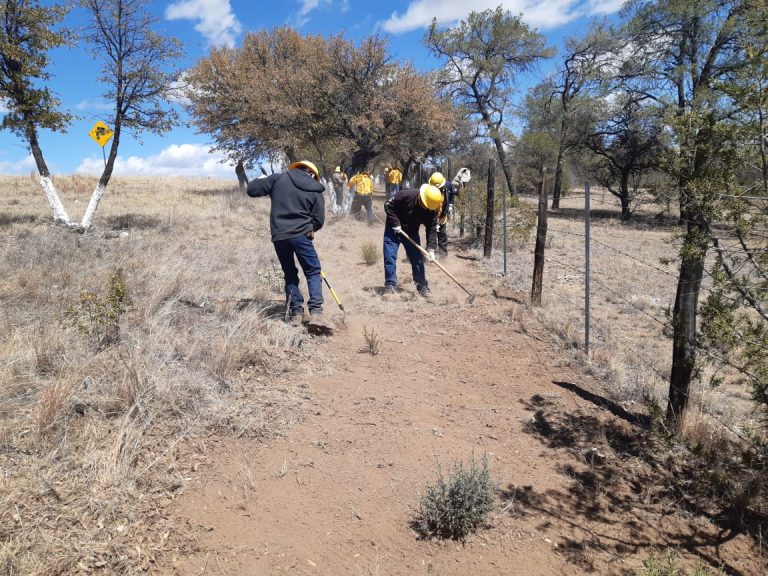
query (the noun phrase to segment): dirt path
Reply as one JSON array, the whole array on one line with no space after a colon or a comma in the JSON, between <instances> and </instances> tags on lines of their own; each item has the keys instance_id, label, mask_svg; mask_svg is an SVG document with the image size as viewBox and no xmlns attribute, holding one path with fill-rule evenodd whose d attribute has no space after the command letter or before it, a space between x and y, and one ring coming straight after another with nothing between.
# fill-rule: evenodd
<instances>
[{"instance_id":1,"label":"dirt path","mask_svg":"<svg viewBox=\"0 0 768 576\"><path fill-rule=\"evenodd\" d=\"M759 569L745 539L724 537L718 527L700 517L671 514L650 479L655 475L627 440L634 416L600 397L600 384L560 359L549 339L526 319L523 306L491 294L494 280L469 261L452 255L442 263L480 295L471 306L460 289L434 267L427 269L433 296L427 303L415 295L403 250L397 266L402 292L388 301L379 294L383 281L382 262L370 267L361 262L359 246L365 241L381 244L381 229L348 221L329 225L318 237L318 249L328 276L349 311L345 328L330 338L314 339L325 362L293 383L306 391L313 409L286 437L262 444L226 440L208 448L207 463L177 503L177 527L186 526L196 541L194 551L169 555L164 571L187 575L317 574L392 575L431 574L632 574L651 551L675 546L687 561L720 564L731 574L759 574ZM488 454L493 477L500 487L500 505L489 526L462 543L419 540L409 524L425 485L435 480L438 462L444 471L472 456ZM381 337L380 353L374 356L366 352L365 329ZM327 295L327 312L335 308Z\"/></svg>"}]
</instances>

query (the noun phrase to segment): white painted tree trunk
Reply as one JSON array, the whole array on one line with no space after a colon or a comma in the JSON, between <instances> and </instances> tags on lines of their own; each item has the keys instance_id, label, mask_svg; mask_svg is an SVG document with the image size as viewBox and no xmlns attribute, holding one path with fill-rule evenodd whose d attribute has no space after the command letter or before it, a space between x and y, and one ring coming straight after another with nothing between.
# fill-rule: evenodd
<instances>
[{"instance_id":1,"label":"white painted tree trunk","mask_svg":"<svg viewBox=\"0 0 768 576\"><path fill-rule=\"evenodd\" d=\"M53 211L54 222L60 224L71 225L71 222L67 213L57 193L52 179L48 176L41 176L40 182L46 197Z\"/></svg>"},{"instance_id":2,"label":"white painted tree trunk","mask_svg":"<svg viewBox=\"0 0 768 576\"><path fill-rule=\"evenodd\" d=\"M87 208L84 215L80 226L83 231L88 230L92 223L93 218L100 202L100 201L106 190L106 186L99 184L92 194Z\"/></svg>"}]
</instances>

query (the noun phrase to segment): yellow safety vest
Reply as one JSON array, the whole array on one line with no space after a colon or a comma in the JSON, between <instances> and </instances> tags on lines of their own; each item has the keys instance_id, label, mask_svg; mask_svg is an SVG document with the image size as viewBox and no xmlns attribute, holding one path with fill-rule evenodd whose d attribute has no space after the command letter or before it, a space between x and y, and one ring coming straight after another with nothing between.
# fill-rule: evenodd
<instances>
[{"instance_id":1,"label":"yellow safety vest","mask_svg":"<svg viewBox=\"0 0 768 576\"><path fill-rule=\"evenodd\" d=\"M350 189L355 189L357 195L371 195L373 191L373 180L367 175L361 173L352 177L349 181L349 185Z\"/></svg>"},{"instance_id":2,"label":"yellow safety vest","mask_svg":"<svg viewBox=\"0 0 768 576\"><path fill-rule=\"evenodd\" d=\"M388 183L393 184L400 184L402 181L402 173L397 169L391 169L388 173L386 178Z\"/></svg>"}]
</instances>

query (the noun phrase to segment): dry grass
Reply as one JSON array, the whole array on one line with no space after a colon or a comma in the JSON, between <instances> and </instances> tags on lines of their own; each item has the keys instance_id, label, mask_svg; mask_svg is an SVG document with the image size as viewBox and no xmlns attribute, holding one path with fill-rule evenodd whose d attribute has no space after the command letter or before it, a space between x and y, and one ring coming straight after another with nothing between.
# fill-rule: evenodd
<instances>
[{"instance_id":1,"label":"dry grass","mask_svg":"<svg viewBox=\"0 0 768 576\"><path fill-rule=\"evenodd\" d=\"M561 210L551 212L549 218L542 308L531 309L536 318L552 331L566 350L561 363L579 365L603 379L606 395L642 411L642 404L654 400L664 407L668 389L668 378L671 368L671 332L667 327L676 289L677 273L675 264L678 249L673 240L675 216L661 214L658 206L649 203L640 207L633 222L621 224L619 205L611 195L593 189L591 237L591 299L590 358L584 358L584 245L583 198L571 196L561 201ZM739 431L756 430L760 427L748 398L748 390L736 383L714 388L706 384L709 374L705 369L701 383L692 389L691 413L703 416L708 423L709 436L731 435L730 427ZM527 294L531 287L534 237L528 245L510 254L507 277L498 282L503 288ZM527 329L518 312L511 311L509 321ZM497 252L491 264L494 273L501 269L501 254Z\"/></svg>"},{"instance_id":2,"label":"dry grass","mask_svg":"<svg viewBox=\"0 0 768 576\"><path fill-rule=\"evenodd\" d=\"M299 372L311 370L316 354L306 334L281 322L283 307L281 275L268 239L268 202L246 202L233 183L171 179L116 179L101 205L94 232L82 236L49 227L50 214L38 184L30 178L0 176L0 304L0 559L0 574L138 574L150 569L161 552L184 545L162 508L180 492L206 453L199 439L213 432L259 439L281 434L300 418L308 395L295 384ZM83 289L104 295L112 270L122 268L132 305L120 318L120 342L99 352L65 320L65 308L76 303ZM95 182L75 176L56 178L70 216L79 218Z\"/></svg>"}]
</instances>

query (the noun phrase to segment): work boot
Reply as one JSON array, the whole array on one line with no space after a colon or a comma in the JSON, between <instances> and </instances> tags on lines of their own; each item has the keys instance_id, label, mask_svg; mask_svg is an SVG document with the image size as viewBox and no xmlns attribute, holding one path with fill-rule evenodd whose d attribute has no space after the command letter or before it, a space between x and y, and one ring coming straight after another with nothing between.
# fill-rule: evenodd
<instances>
[{"instance_id":1,"label":"work boot","mask_svg":"<svg viewBox=\"0 0 768 576\"><path fill-rule=\"evenodd\" d=\"M430 291L429 286L425 284L417 287L418 292L421 296L426 298L430 295Z\"/></svg>"},{"instance_id":2,"label":"work boot","mask_svg":"<svg viewBox=\"0 0 768 576\"><path fill-rule=\"evenodd\" d=\"M397 289L395 285L385 285L383 294L386 295L394 295L397 293Z\"/></svg>"},{"instance_id":3,"label":"work boot","mask_svg":"<svg viewBox=\"0 0 768 576\"><path fill-rule=\"evenodd\" d=\"M304 313L300 312L294 314L290 317L289 322L292 326L297 327L301 327L303 322L303 314Z\"/></svg>"},{"instance_id":4,"label":"work boot","mask_svg":"<svg viewBox=\"0 0 768 576\"><path fill-rule=\"evenodd\" d=\"M333 325L325 319L323 315L321 310L310 311L310 318L308 324L308 328L318 331L329 331L333 329Z\"/></svg>"}]
</instances>

